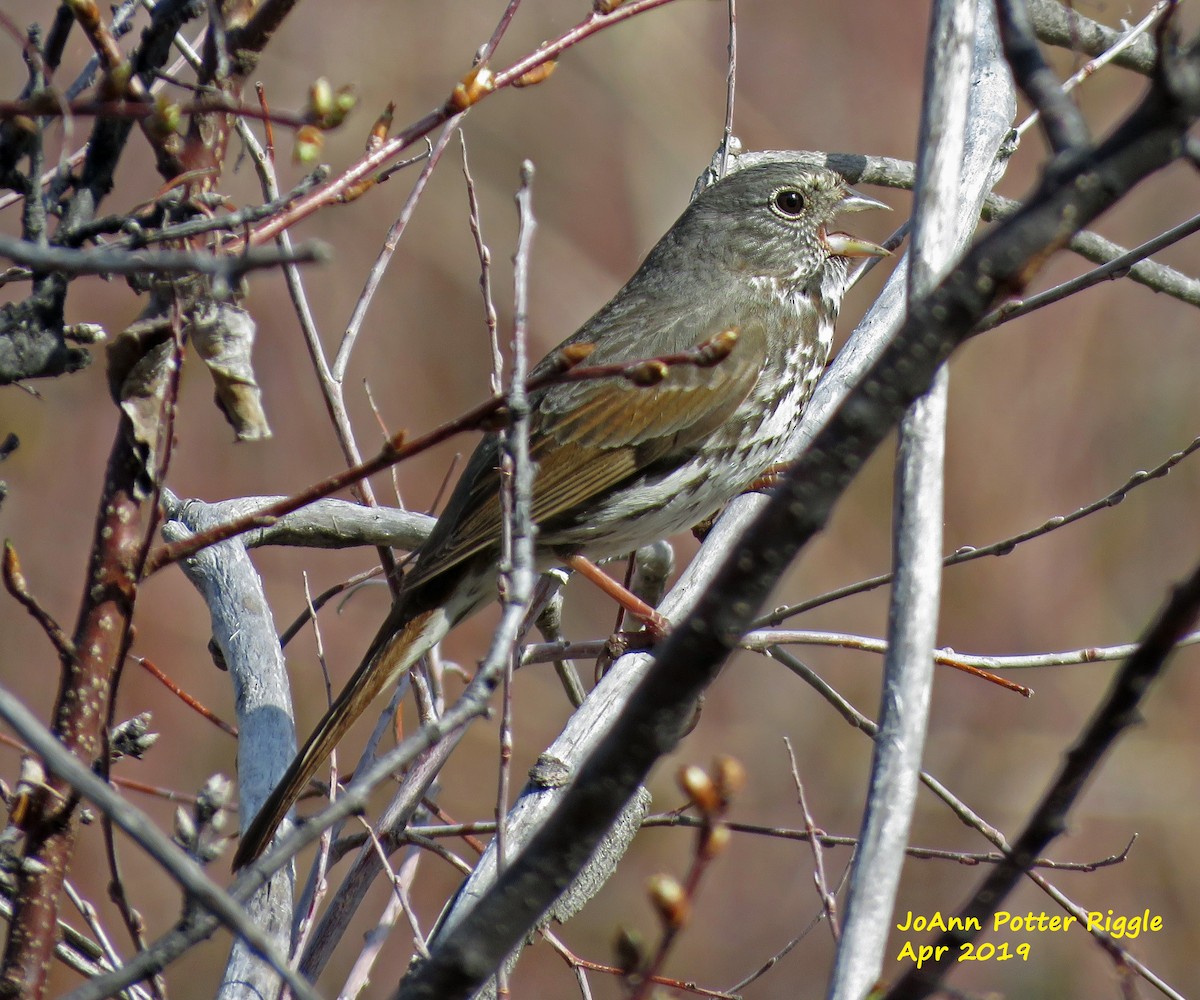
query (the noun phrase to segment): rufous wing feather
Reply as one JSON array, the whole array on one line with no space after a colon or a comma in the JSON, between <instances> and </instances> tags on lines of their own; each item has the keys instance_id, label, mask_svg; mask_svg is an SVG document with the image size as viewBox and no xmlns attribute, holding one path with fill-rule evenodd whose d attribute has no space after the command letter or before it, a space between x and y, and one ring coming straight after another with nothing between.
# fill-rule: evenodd
<instances>
[{"instance_id":1,"label":"rufous wing feather","mask_svg":"<svg viewBox=\"0 0 1200 1000\"><path fill-rule=\"evenodd\" d=\"M574 512L581 512L615 486L674 453L683 453L725 421L752 391L765 362L767 343L763 324L756 320L735 327L731 322L710 322L706 327L688 326L686 314L675 324L691 330L690 336L678 334L683 350L698 345L718 333L733 329L739 339L728 356L710 369L686 365L673 367L661 383L643 387L618 377L554 386L539 397L531 423L530 454L537 466L532 495L533 519L540 524ZM501 532L498 459L480 462L472 479L465 472L462 487L471 492L451 499L447 514L458 504L451 533L430 543L410 576L417 586L495 543ZM627 358L599 346L586 363L643 360L642 354Z\"/></svg>"}]
</instances>

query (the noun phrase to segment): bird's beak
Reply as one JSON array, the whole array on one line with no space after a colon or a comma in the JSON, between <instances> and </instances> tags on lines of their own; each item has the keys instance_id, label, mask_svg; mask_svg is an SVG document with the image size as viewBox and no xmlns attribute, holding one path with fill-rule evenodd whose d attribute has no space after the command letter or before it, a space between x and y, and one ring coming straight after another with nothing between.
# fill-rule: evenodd
<instances>
[{"instance_id":1,"label":"bird's beak","mask_svg":"<svg viewBox=\"0 0 1200 1000\"><path fill-rule=\"evenodd\" d=\"M828 252L833 256L849 258L882 257L889 256L890 251L874 243L839 232L823 233L822 241Z\"/></svg>"},{"instance_id":2,"label":"bird's beak","mask_svg":"<svg viewBox=\"0 0 1200 1000\"><path fill-rule=\"evenodd\" d=\"M849 258L882 257L890 255L890 251L874 243L839 232L830 233L822 231L821 240L831 255ZM848 190L837 206L838 212L856 212L872 209L890 210L889 206L882 202L853 190Z\"/></svg>"},{"instance_id":3,"label":"bird's beak","mask_svg":"<svg viewBox=\"0 0 1200 1000\"><path fill-rule=\"evenodd\" d=\"M865 195L852 189L848 189L842 199L838 204L837 210L843 212L856 212L873 209L891 210L890 206L880 201Z\"/></svg>"}]
</instances>

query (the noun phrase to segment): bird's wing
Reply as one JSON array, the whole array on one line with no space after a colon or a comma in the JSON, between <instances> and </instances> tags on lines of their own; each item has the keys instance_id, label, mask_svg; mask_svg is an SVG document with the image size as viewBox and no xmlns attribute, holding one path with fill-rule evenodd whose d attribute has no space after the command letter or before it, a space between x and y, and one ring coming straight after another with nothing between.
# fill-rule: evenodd
<instances>
[{"instance_id":1,"label":"bird's wing","mask_svg":"<svg viewBox=\"0 0 1200 1000\"><path fill-rule=\"evenodd\" d=\"M705 324L687 323L687 315L678 317L659 339L664 354L691 348L728 329L738 334L731 354L712 367L672 366L663 381L643 388L620 376L552 386L536 395L530 429L530 453L537 466L531 499L533 522L543 525L565 515L583 514L596 498L652 465L688 453L727 419L751 392L766 359L767 340L760 320L735 324L720 317ZM499 443L495 434L485 437L470 460L431 537L405 582L412 588L495 543L500 538L502 517L499 499ZM616 336L609 329L583 365L649 360L627 338ZM573 341L587 342L588 326Z\"/></svg>"}]
</instances>

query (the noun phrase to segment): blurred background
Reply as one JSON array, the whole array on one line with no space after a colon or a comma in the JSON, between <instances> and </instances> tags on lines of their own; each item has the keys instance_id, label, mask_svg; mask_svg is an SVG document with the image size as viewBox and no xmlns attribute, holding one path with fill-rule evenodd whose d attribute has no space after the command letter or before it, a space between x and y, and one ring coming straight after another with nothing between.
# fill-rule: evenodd
<instances>
[{"instance_id":1,"label":"blurred background","mask_svg":"<svg viewBox=\"0 0 1200 1000\"><path fill-rule=\"evenodd\" d=\"M719 140L725 112L726 5L692 0L641 15L570 50L545 85L493 95L468 115L464 129L504 332L509 330L516 188L522 159L536 164L530 326L537 356L569 334L615 291L680 212ZM945 549L990 543L1091 502L1189 443L1200 431L1198 319L1188 306L1126 281L1113 281L970 342L951 362ZM1200 551L1198 457L1115 506L1013 551L947 571L939 642L963 652L1007 654L1133 642ZM1057 860L1098 861L1136 842L1126 862L1090 873L1053 873L1052 881L1085 908L1162 915L1164 929L1127 943L1133 954L1184 995L1200 991L1200 864L1192 841L1200 802L1197 652L1181 649L1147 702L1144 722L1120 741L1051 850ZM746 148L800 148L914 156L928 5L878 1L758 0L740 5L736 131ZM346 386L364 452L382 439L363 381L389 430L421 431L455 415L488 393L489 355L459 152L452 147L435 173L368 314ZM374 116L394 100L398 127L440 104L493 29L504 3L446 0L435 5L360 1L297 8L257 70L273 108L300 109L316 76L354 85L361 106L321 155L337 172L357 160ZM872 746L806 686L771 660L743 653L709 692L698 727L650 781L657 811L683 804L672 777L680 764L734 754L750 773L731 819L794 828L803 826L784 742L790 739L816 825L835 834L856 834ZM0 434L16 432L22 446L0 469L10 488L0 519L39 601L69 628L75 615L114 418L99 347L88 371L0 392ZM344 466L280 276L254 275L246 304L259 324L256 363L274 438L236 445L193 358L185 375L169 487L205 499L293 491ZM950 670L938 671L925 767L1011 839L1112 677L1111 663L1024 671L1017 679L1037 691L1029 701ZM702 883L693 919L669 958L666 972L712 989L729 989L777 952L820 913L808 844L739 834ZM890 443L869 463L774 599L788 604L888 569L893 457ZM375 255L416 174L403 172L357 201L310 217L292 235L328 241L334 262L305 271L311 302L332 355ZM1120 996L1119 970L1085 933L992 935L986 941L1031 944L1028 961L964 963L949 982L974 993L1029 998ZM120 764L118 775L191 793L213 772L234 773L235 744L131 663L119 688L118 719L149 710L164 738L144 761ZM178 570L163 571L141 589L135 648L224 718L233 719L230 685L207 654L208 612ZM583 958L610 963L618 927L658 939L644 881L654 872L684 873L694 847L691 833L656 829L641 834L613 881L560 935ZM304 574L315 593L377 563L375 553L267 550L254 553L281 629L304 608ZM33 621L6 595L0 596L0 679L46 718L57 687L57 659ZM1193 215L1200 193L1195 170L1179 166L1149 180L1096 228L1130 247ZM497 728L478 722L443 776L437 801L455 820L490 819L496 802ZM549 666L524 669L515 684L517 778L561 728L570 708ZM388 607L382 586L322 613L322 633L335 685L348 676ZM743 995L756 999L822 997L832 949L828 927L818 926ZM897 916L954 912L984 873L949 861L908 861ZM506 66L586 16L587 2L525 0L492 65ZM866 714L877 716L879 657L814 647L797 653ZM142 305L121 280L75 283L67 319L122 330ZM1080 88L1078 100L1097 134L1119 119L1146 89L1143 78L1109 67ZM179 915L180 894L127 844L123 853L135 902L155 935ZM822 608L789 624L879 636L885 631L885 590ZM110 903L101 835L84 829L71 878L129 952ZM923 791L911 839L917 846L983 852L989 846ZM564 962L542 943L528 950L512 981L515 996L572 996L577 988ZM287 650L301 729L306 733L327 702L310 629ZM222 933L167 972L177 997L212 993L229 944ZM403 504L427 509L461 440L396 469ZM106 212L149 200L162 184L136 131ZM568 588L568 635L599 638L612 630L613 608L582 584ZM460 876L429 855L414 895L426 931ZM319 985L333 995L389 890L379 884ZM1033 129L998 190L1018 198L1034 184L1046 147ZM470 670L485 647L489 619L483 616L452 635L444 654ZM367 996L388 996L409 957L407 930L381 958ZM856 216L858 234L881 240L908 212L907 194L870 190L896 208L893 218ZM849 295L840 326L844 338L886 277L886 263ZM1150 5L1084 0L1076 9L1109 24L1140 17ZM246 161L221 186L238 206L262 200ZM6 35L0 92L16 97L23 81L18 43ZM12 23L51 22L54 3L0 0ZM1028 881L1005 905L1014 912L1059 911ZM1200 275L1195 240L1168 249L1158 259ZM282 186L299 181L287 130L276 129ZM1036 281L1043 288L1088 267L1064 253ZM60 74L69 80L91 53L77 30ZM173 805L141 794L135 801L169 826ZM839 880L850 851L833 848L824 859L831 882ZM598 973L589 979L596 997L620 996L619 982ZM13 782L19 755L0 747L0 775ZM896 932L888 953L924 939ZM390 477L379 476L376 492L394 502ZM683 537L676 546L681 565L695 548ZM19 233L19 207L0 223ZM908 969L888 958L886 979ZM1065 76L1075 59L1053 55Z\"/></svg>"}]
</instances>

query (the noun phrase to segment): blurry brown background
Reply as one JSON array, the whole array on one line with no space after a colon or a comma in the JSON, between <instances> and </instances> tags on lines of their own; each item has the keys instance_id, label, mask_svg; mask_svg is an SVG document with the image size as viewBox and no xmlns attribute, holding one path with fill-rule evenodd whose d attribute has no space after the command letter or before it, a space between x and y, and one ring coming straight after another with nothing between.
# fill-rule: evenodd
<instances>
[{"instance_id":1,"label":"blurry brown background","mask_svg":"<svg viewBox=\"0 0 1200 1000\"><path fill-rule=\"evenodd\" d=\"M698 0L673 4L603 33L569 52L546 85L494 95L469 115L465 128L504 330L508 327L518 164L536 163L531 329L539 354L569 333L617 288L679 212L718 140L724 114L726 6ZM1113 282L979 338L952 362L945 549L984 544L1076 509L1187 444L1200 430L1197 318L1188 307L1127 282ZM966 652L1019 653L1132 641L1200 551L1195 457L1118 506L998 558L951 570L945 580L940 642ZM805 148L914 155L927 6L881 1L745 0L741 5L736 131L747 148ZM1130 942L1130 951L1183 993L1200 991L1200 864L1193 840L1200 800L1197 653L1182 650L1149 701L1144 724L1122 740L1053 849L1055 859L1099 860L1139 838L1124 865L1052 879L1085 908L1163 915L1165 929ZM369 314L347 385L364 451L380 439L360 384L366 378L389 427L419 431L455 414L487 392L488 352L457 150L439 166ZM370 120L391 99L403 124L439 104L491 31L504 4L462 0L425 4L360 1L299 6L258 70L273 107L299 109L315 76L356 85L361 108L323 154L336 171L358 158ZM709 694L699 727L651 781L658 810L682 803L671 778L678 764L733 753L751 775L733 819L800 827L783 737L791 739L816 823L834 834L856 832L871 746L801 683L768 660L741 655ZM0 392L0 433L16 431L22 446L0 471L11 488L0 515L37 597L65 624L76 612L100 480L115 423L98 348L92 368L72 377ZM201 371L186 371L170 487L203 498L292 491L343 465L280 277L256 275L247 301L259 324L257 366L275 436L264 444L234 445ZM1037 694L1029 702L946 669L938 673L926 768L1012 837L1112 676L1108 664L1022 673ZM807 844L739 836L702 885L696 913L666 971L712 988L729 988L785 944L819 912ZM887 447L869 465L775 599L789 603L887 568L892 458ZM354 204L324 211L294 232L331 243L334 263L306 272L313 307L331 353L413 174L403 173ZM135 646L221 715L233 718L229 684L207 656L208 614L180 573L169 569L143 588ZM957 987L1026 998L1117 996L1115 967L1084 933L989 937L1033 946L1029 961L967 963L951 977ZM120 688L119 718L150 709L165 738L143 763L122 763L118 774L191 792L213 771L233 772L235 745L131 665ZM615 879L561 936L584 957L606 962L619 924L657 936L643 884L654 871L684 872L691 835L654 829L640 837ZM31 620L6 595L0 596L0 677L44 717L55 695L57 659ZM280 628L301 611L305 570L314 593L375 562L374 552L256 552ZM1193 214L1200 188L1194 172L1179 167L1149 181L1099 228L1130 246ZM456 819L488 818L495 802L496 731L478 723L444 776L439 801ZM561 726L568 707L548 666L527 669L516 680L518 777ZM822 997L831 953L828 929L819 927L745 994L749 998ZM909 861L898 911L952 913L984 873L949 862ZM376 587L321 620L332 672L346 678L385 611L386 595ZM494 64L505 66L585 15L584 1L525 0ZM870 716L877 715L877 657L805 648L799 654ZM119 330L141 307L122 281L75 283L68 318ZM1089 123L1106 129L1144 89L1140 77L1107 68L1079 92ZM180 895L127 845L127 878L153 932L179 914ZM923 792L911 841L917 845L982 852L987 845ZM542 944L529 951L514 979L515 996L577 996L565 965ZM100 835L85 830L71 878L100 908L122 951L129 947L108 901ZM229 942L223 934L168 972L176 997L211 994ZM813 613L794 625L883 632L885 596L880 592ZM161 184L136 131L107 212L150 199ZM288 650L303 729L325 705L310 631ZM405 504L425 509L460 441L397 470ZM578 583L569 591L569 633L583 639L607 634L613 611ZM425 859L416 902L426 930L459 877L434 857ZM320 985L333 994L387 890L380 884ZM1019 197L1035 178L1044 145L1031 131L1000 190ZM370 996L388 996L408 956L406 931L378 966ZM469 667L484 649L486 622L460 629L446 653ZM909 207L906 194L872 191L898 208L895 219L858 217L863 235L882 239ZM19 47L6 35L0 92L15 96L21 84ZM849 330L882 281L883 267L847 300L842 328ZM222 187L240 206L260 198L246 163ZM1146 9L1093 0L1079 10L1113 25ZM14 22L51 21L54 4L0 2ZM1005 908L1055 912L1052 902L1026 882ZM1169 249L1159 259L1200 274L1195 241ZM298 180L286 131L277 129L282 184ZM1083 269L1065 256L1048 267L1038 287ZM75 32L63 76L87 59L84 38ZM141 795L136 802L169 825L171 806ZM850 852L831 850L825 864L836 880ZM18 755L5 748L0 772L12 782ZM618 996L617 984L595 975L596 996ZM19 208L9 208L4 231L19 231ZM885 977L905 971L889 958Z\"/></svg>"}]
</instances>

